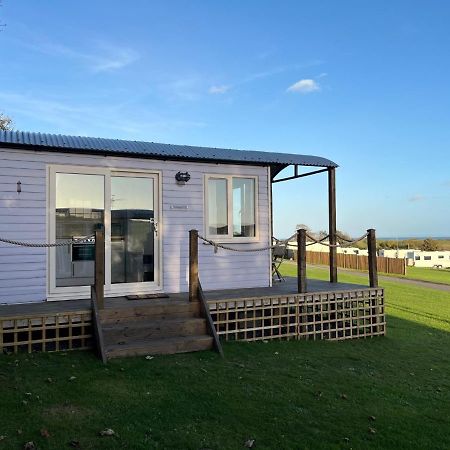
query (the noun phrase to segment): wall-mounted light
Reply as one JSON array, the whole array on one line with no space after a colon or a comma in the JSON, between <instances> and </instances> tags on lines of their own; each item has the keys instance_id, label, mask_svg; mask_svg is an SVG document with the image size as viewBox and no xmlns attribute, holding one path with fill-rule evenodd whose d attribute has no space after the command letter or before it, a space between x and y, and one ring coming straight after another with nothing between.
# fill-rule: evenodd
<instances>
[{"instance_id":1,"label":"wall-mounted light","mask_svg":"<svg viewBox=\"0 0 450 450\"><path fill-rule=\"evenodd\" d=\"M191 177L189 173L187 172L181 172L179 171L175 176L177 183L182 185L189 181Z\"/></svg>"},{"instance_id":2,"label":"wall-mounted light","mask_svg":"<svg viewBox=\"0 0 450 450\"><path fill-rule=\"evenodd\" d=\"M21 185L22 184L21 181L18 181L17 184L17 193L21 193L22 190Z\"/></svg>"}]
</instances>

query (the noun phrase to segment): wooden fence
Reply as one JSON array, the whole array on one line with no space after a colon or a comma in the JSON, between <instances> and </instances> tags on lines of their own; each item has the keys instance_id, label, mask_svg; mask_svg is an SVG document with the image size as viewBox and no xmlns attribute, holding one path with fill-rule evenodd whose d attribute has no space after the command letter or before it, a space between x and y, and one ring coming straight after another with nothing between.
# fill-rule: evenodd
<instances>
[{"instance_id":1,"label":"wooden fence","mask_svg":"<svg viewBox=\"0 0 450 450\"><path fill-rule=\"evenodd\" d=\"M385 334L386 329L384 305L384 290L380 288L368 288L334 292L324 292L223 300L208 300L211 316L219 336L225 340L243 340L248 341L278 339L318 339L339 340L371 337Z\"/></svg>"},{"instance_id":2,"label":"wooden fence","mask_svg":"<svg viewBox=\"0 0 450 450\"><path fill-rule=\"evenodd\" d=\"M354 270L367 271L369 270L368 257L360 255L337 253L337 266L341 268ZM377 256L377 264L378 272L400 275L406 275L406 260L399 258L390 258ZM329 265L329 252L318 252L306 251L306 260L307 264L322 265ZM295 249L294 254L294 259L297 260L297 252Z\"/></svg>"}]
</instances>

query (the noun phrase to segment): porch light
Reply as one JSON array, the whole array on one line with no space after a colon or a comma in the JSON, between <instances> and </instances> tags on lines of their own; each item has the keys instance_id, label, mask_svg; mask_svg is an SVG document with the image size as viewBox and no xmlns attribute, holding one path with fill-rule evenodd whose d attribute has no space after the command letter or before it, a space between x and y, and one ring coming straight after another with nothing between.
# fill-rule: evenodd
<instances>
[{"instance_id":1,"label":"porch light","mask_svg":"<svg viewBox=\"0 0 450 450\"><path fill-rule=\"evenodd\" d=\"M17 184L17 193L21 193L22 189L21 188L21 181L18 181Z\"/></svg>"},{"instance_id":2,"label":"porch light","mask_svg":"<svg viewBox=\"0 0 450 450\"><path fill-rule=\"evenodd\" d=\"M183 172L179 171L175 176L175 178L177 182L177 184L184 184L189 181L191 177L189 173L187 172Z\"/></svg>"}]
</instances>

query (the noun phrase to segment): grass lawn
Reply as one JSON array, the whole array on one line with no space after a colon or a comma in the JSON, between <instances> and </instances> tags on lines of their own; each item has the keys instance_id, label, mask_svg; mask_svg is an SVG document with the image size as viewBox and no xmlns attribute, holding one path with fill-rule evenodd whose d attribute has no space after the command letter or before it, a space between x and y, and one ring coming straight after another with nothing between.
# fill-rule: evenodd
<instances>
[{"instance_id":1,"label":"grass lawn","mask_svg":"<svg viewBox=\"0 0 450 450\"><path fill-rule=\"evenodd\" d=\"M450 285L450 269L438 269L417 267L411 266L413 267L407 267L406 272L406 276L390 274L379 272L379 276L389 276L397 278L405 278L413 280L426 281L437 283ZM296 263L287 261L283 263L284 273L289 275L296 276ZM313 277L320 276L321 273L309 272L313 274ZM368 277L368 272L358 271L352 271L361 274L365 273ZM325 273L324 269L320 268L321 272ZM341 270L351 271L351 269L343 269Z\"/></svg>"},{"instance_id":2,"label":"grass lawn","mask_svg":"<svg viewBox=\"0 0 450 450\"><path fill-rule=\"evenodd\" d=\"M431 268L411 267L407 267L406 278L445 284L450 284L450 269L435 269Z\"/></svg>"},{"instance_id":3,"label":"grass lawn","mask_svg":"<svg viewBox=\"0 0 450 450\"><path fill-rule=\"evenodd\" d=\"M193 449L241 449L247 439L255 439L255 449L450 449L450 295L445 292L383 281L386 291L388 310L388 334L385 338L340 342L312 342L228 343L224 347L226 357L223 361L213 352L157 357L147 361L144 357L114 360L105 367L89 352L0 356L0 382L1 388L0 415L0 449L21 449L26 441L35 441L41 449L67 449L71 440L79 441L81 449L149 449L154 448ZM326 278L327 272L322 269L309 270L309 277ZM362 278L352 275L341 275L341 281L360 283ZM99 431L112 427L116 436L99 436ZM50 437L41 436L41 430L47 430Z\"/></svg>"}]
</instances>

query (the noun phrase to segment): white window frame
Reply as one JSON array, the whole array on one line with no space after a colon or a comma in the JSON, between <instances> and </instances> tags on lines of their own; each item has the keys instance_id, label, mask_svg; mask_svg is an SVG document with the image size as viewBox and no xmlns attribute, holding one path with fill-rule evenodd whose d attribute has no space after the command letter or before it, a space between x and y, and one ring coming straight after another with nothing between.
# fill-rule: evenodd
<instances>
[{"instance_id":1,"label":"white window frame","mask_svg":"<svg viewBox=\"0 0 450 450\"><path fill-rule=\"evenodd\" d=\"M104 218L105 240L105 297L159 292L163 291L162 260L162 179L161 172L156 170L148 170L117 168L111 168L65 165L48 165L47 203L48 207L47 218L48 242L55 242L56 236L55 210L56 206L56 173L99 175L104 176ZM149 177L154 178L155 216L158 226L158 236L155 240L155 281L139 283L111 283L111 267L110 263L111 257L111 178L114 176ZM47 255L47 300L54 300L90 298L90 286L78 286L56 287L56 278L55 255L54 249L50 248Z\"/></svg>"},{"instance_id":2,"label":"white window frame","mask_svg":"<svg viewBox=\"0 0 450 450\"><path fill-rule=\"evenodd\" d=\"M205 174L204 179L204 232L207 238L224 243L251 243L259 241L259 194L258 175L245 175L241 174L237 175L215 174ZM233 236L233 178L246 179L254 179L254 184L255 232L255 237L239 237ZM208 191L208 183L210 179L223 179L227 180L227 186L228 234L215 235L209 233L209 226L208 222L209 218Z\"/></svg>"}]
</instances>

